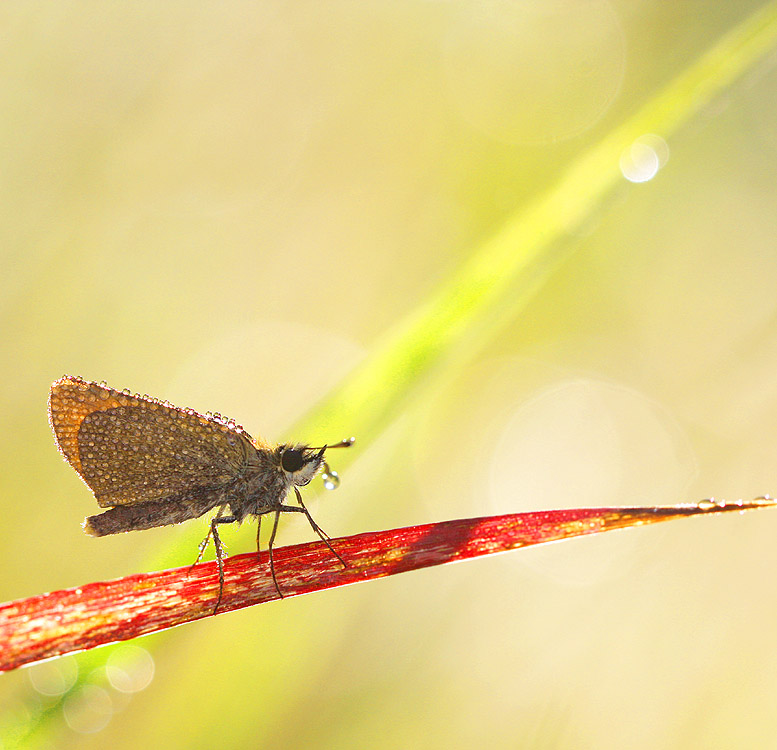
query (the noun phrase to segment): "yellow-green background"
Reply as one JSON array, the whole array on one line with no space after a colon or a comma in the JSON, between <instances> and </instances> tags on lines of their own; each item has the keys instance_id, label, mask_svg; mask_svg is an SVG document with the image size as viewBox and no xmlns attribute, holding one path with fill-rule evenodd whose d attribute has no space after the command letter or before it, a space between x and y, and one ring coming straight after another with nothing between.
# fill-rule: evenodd
<instances>
[{"instance_id":1,"label":"yellow-green background","mask_svg":"<svg viewBox=\"0 0 777 750\"><path fill-rule=\"evenodd\" d=\"M256 3L4 3L0 9L0 556L1 601L192 560L205 522L97 540L84 536L78 523L96 509L92 496L56 453L45 415L49 383L66 372L234 417L253 433L280 440L305 423L304 440L334 442L352 431L331 418L315 423L316 404L394 340L406 317L433 304L440 287L539 195L552 194L573 166L762 5L754 2L420 2ZM137 642L154 655L155 678L130 699L105 682L106 649L80 662L80 706L89 725L89 696L99 697L91 735L72 729L58 700L36 691L46 674L27 669L0 677L0 743L62 748L767 747L777 742L774 574L777 570L777 517L767 512L605 535L402 576L227 614ZM333 536L460 517L558 507L692 502L710 496L751 498L777 487L777 79L773 54L754 61L721 93L692 113L694 90L677 93L657 122L691 111L667 137L671 158L653 180L635 186L623 180L543 247L542 223L514 253L536 247L538 264L514 278L478 328L445 341L430 376L411 357L404 371L373 379L357 413L365 426L351 455L331 454L344 479L337 493L306 493L318 522ZM371 416L371 408L404 377L413 395ZM304 519L284 519L281 544L312 538ZM223 534L232 552L251 550L253 527ZM513 305L539 282L527 306ZM584 205L586 180L573 188Z\"/></svg>"}]
</instances>

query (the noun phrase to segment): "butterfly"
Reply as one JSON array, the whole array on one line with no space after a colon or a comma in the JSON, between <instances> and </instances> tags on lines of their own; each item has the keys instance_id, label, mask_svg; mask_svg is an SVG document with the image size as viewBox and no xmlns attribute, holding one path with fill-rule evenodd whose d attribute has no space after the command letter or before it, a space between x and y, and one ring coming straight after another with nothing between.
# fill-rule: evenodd
<instances>
[{"instance_id":1,"label":"butterfly","mask_svg":"<svg viewBox=\"0 0 777 750\"><path fill-rule=\"evenodd\" d=\"M262 515L276 514L269 542L270 571L278 596L283 597L275 572L272 550L281 513L302 513L331 552L346 565L304 505L299 488L308 484L322 468L326 487L333 488L340 482L336 473L330 470L324 458L328 448L352 446L354 438L321 447L286 443L274 445L251 437L239 424L218 414L203 414L149 397L116 390L75 376L65 376L52 384L49 399L49 420L61 453L93 492L99 506L108 510L83 520L84 532L95 537L180 523L217 509L194 564L198 563L212 536L219 569L219 594L213 614L217 613L224 592L224 549L217 529L221 524L239 523L249 516L257 516L257 553ZM293 490L299 505L285 504L289 491Z\"/></svg>"}]
</instances>

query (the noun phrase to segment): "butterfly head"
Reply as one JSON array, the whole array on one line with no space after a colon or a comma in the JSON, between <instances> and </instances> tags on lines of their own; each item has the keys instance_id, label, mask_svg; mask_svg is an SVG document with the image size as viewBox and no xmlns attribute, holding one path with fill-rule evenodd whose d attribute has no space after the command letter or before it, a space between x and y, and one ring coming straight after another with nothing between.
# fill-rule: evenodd
<instances>
[{"instance_id":1,"label":"butterfly head","mask_svg":"<svg viewBox=\"0 0 777 750\"><path fill-rule=\"evenodd\" d=\"M324 454L327 447L316 449L305 445L299 444L295 445L281 445L279 451L280 467L290 484L301 486L307 485L324 464Z\"/></svg>"},{"instance_id":2,"label":"butterfly head","mask_svg":"<svg viewBox=\"0 0 777 750\"><path fill-rule=\"evenodd\" d=\"M354 438L348 438L335 444L315 448L301 444L292 445L288 444L279 446L278 453L280 467L289 483L298 486L306 486L323 466L325 474L325 480L330 471L325 460L324 455L327 449L339 447L349 447L354 443Z\"/></svg>"}]
</instances>

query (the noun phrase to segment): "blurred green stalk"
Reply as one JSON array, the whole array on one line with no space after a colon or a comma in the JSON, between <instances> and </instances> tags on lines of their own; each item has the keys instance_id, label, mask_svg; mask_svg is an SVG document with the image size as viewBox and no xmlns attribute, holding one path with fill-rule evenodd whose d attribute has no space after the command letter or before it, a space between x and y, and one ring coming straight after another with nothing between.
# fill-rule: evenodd
<instances>
[{"instance_id":1,"label":"blurred green stalk","mask_svg":"<svg viewBox=\"0 0 777 750\"><path fill-rule=\"evenodd\" d=\"M416 310L407 316L370 352L365 361L293 428L293 435L317 434L373 436L395 418L413 392L436 370L469 360L527 305L530 299L572 251L565 239L594 215L604 200L624 181L619 164L621 154L641 136L652 133L668 141L676 131L768 53L777 44L777 3L771 2L737 26L623 124L577 157L553 187L508 217L501 229L479 246ZM338 465L354 457L340 454Z\"/></svg>"}]
</instances>

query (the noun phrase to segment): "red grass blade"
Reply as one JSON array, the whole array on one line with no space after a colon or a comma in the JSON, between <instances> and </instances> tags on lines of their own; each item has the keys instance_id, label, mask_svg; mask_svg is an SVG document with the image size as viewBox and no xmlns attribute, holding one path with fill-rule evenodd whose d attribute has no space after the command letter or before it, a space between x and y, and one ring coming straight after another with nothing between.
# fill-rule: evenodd
<instances>
[{"instance_id":1,"label":"red grass blade","mask_svg":"<svg viewBox=\"0 0 777 750\"><path fill-rule=\"evenodd\" d=\"M747 502L730 503L707 501L699 504L662 507L608 508L553 510L442 522L340 538L331 542L348 565L344 569L321 541L275 549L274 554L279 583L288 597L428 567L563 539L690 516L773 507L777 501L766 497ZM47 658L132 638L211 615L218 595L218 575L215 561L194 566L138 575L45 594L0 605L0 672ZM225 587L219 613L278 599L269 572L267 553L236 555L225 562Z\"/></svg>"}]
</instances>

